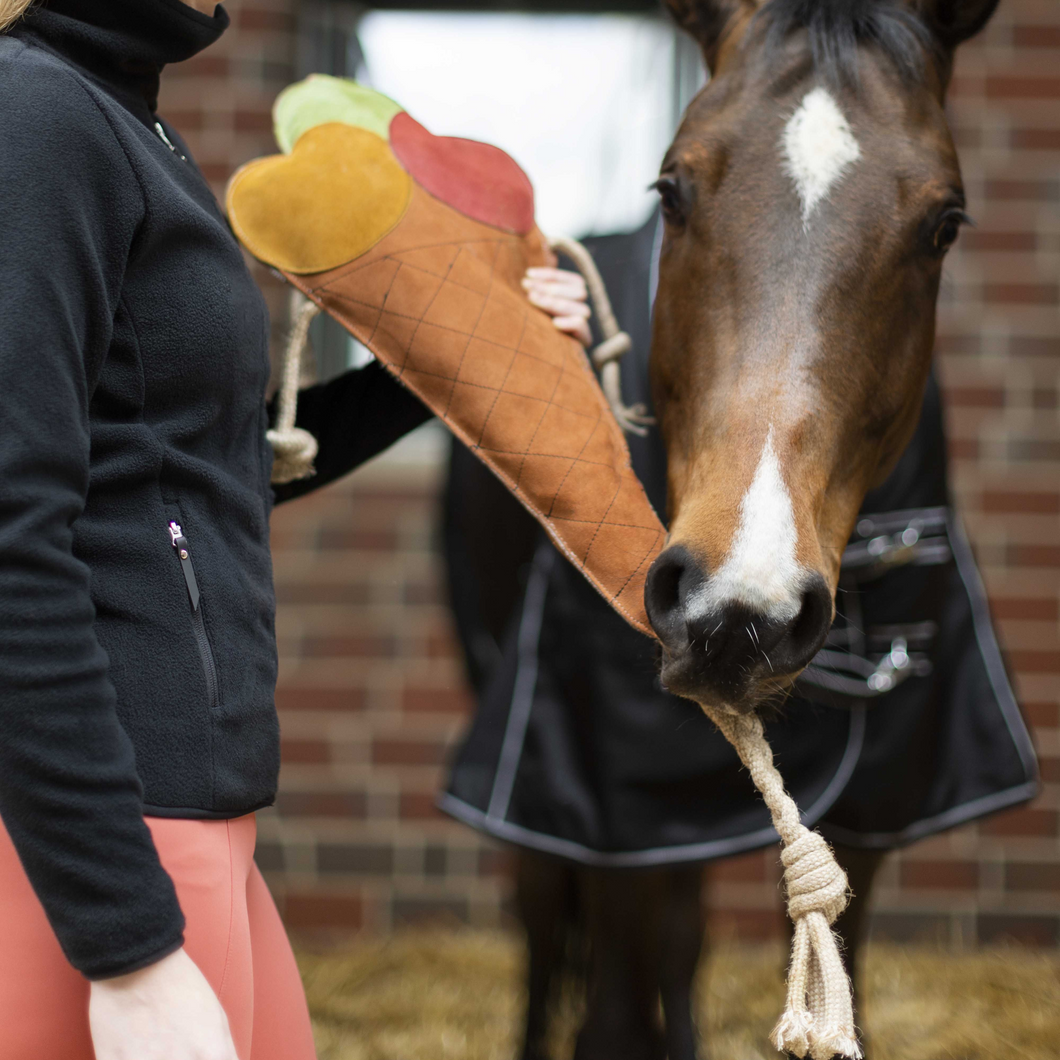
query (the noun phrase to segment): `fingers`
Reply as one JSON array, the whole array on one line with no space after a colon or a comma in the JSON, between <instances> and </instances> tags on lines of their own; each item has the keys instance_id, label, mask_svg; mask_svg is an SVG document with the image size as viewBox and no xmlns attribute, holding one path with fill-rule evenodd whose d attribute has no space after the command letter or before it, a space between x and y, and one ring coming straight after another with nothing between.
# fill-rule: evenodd
<instances>
[{"instance_id":1,"label":"fingers","mask_svg":"<svg viewBox=\"0 0 1060 1060\"><path fill-rule=\"evenodd\" d=\"M536 290L546 294L551 294L577 301L584 301L588 298L585 281L579 273L561 269L537 267L528 269L522 283L526 291Z\"/></svg>"},{"instance_id":2,"label":"fingers","mask_svg":"<svg viewBox=\"0 0 1060 1060\"><path fill-rule=\"evenodd\" d=\"M558 316L553 319L553 323L556 328L574 337L585 346L590 346L592 339L590 329L586 318L575 316Z\"/></svg>"},{"instance_id":3,"label":"fingers","mask_svg":"<svg viewBox=\"0 0 1060 1060\"><path fill-rule=\"evenodd\" d=\"M567 317L576 317L586 321L591 315L590 307L584 302L552 293L542 293L535 289L528 291L527 296L529 301L554 317L562 316Z\"/></svg>"},{"instance_id":4,"label":"fingers","mask_svg":"<svg viewBox=\"0 0 1060 1060\"><path fill-rule=\"evenodd\" d=\"M529 301L553 317L553 323L560 330L571 335L587 347L591 342L591 333L588 323L591 313L585 281L579 273L554 268L536 267L528 269L522 283Z\"/></svg>"}]
</instances>

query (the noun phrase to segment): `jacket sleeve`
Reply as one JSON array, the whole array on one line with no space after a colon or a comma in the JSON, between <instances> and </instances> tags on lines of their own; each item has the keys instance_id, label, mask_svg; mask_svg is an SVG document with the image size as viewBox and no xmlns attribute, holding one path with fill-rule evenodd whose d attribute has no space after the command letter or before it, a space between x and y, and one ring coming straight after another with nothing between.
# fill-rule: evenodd
<instances>
[{"instance_id":1,"label":"jacket sleeve","mask_svg":"<svg viewBox=\"0 0 1060 1060\"><path fill-rule=\"evenodd\" d=\"M349 371L326 383L306 388L299 392L296 425L309 431L318 439L319 451L315 462L316 474L310 478L273 486L276 503L292 499L328 484L362 464L432 417L433 413L410 391L398 382L376 361L363 368Z\"/></svg>"},{"instance_id":2,"label":"jacket sleeve","mask_svg":"<svg viewBox=\"0 0 1060 1060\"><path fill-rule=\"evenodd\" d=\"M143 817L133 749L118 720L107 658L95 635L90 569L74 555L74 526L85 505L89 482L89 405L107 351L126 262L145 206L140 184L103 113L78 80L21 52L0 65L0 349L0 815L68 960L89 978L104 978L144 967L180 947L184 922L172 882L162 867Z\"/></svg>"}]
</instances>

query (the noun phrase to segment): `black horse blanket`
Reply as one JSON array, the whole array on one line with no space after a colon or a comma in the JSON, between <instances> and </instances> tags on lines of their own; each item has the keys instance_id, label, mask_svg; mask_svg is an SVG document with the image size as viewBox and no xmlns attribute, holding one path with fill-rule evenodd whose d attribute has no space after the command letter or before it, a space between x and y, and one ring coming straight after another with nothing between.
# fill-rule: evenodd
<instances>
[{"instance_id":1,"label":"black horse blanket","mask_svg":"<svg viewBox=\"0 0 1060 1060\"><path fill-rule=\"evenodd\" d=\"M445 812L500 839L595 866L634 867L723 857L777 842L765 807L729 744L695 705L664 692L656 675L656 645L627 625L541 536L529 518L473 457L454 447L445 513L445 540L453 607L480 703L438 803ZM765 729L778 764L807 824L841 844L886 850L1029 799L1037 792L1037 761L999 652L976 563L949 501L942 413L937 382L930 379L917 433L887 483L867 497L844 559L835 622L826 645ZM634 348L623 363L625 400L649 403L647 369L657 227L655 218L637 233L588 240ZM665 454L657 431L630 439L634 465L658 512L665 512Z\"/></svg>"}]
</instances>

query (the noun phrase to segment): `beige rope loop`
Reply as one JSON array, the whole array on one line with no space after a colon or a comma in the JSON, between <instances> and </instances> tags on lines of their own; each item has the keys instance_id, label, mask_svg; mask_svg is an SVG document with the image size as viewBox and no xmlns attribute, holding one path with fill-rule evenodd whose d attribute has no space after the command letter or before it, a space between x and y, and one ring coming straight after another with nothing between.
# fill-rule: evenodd
<instances>
[{"instance_id":1,"label":"beige rope loop","mask_svg":"<svg viewBox=\"0 0 1060 1060\"><path fill-rule=\"evenodd\" d=\"M314 474L313 461L318 453L318 443L311 433L295 426L298 390L303 352L307 342L311 321L320 311L319 307L299 292L293 290L291 302L293 321L285 350L282 379L277 401L278 410L275 428L267 430L267 438L274 451L274 458L271 481L280 484L308 477Z\"/></svg>"},{"instance_id":2,"label":"beige rope loop","mask_svg":"<svg viewBox=\"0 0 1060 1060\"><path fill-rule=\"evenodd\" d=\"M837 939L830 927L848 903L848 881L824 838L802 825L798 808L785 789L757 714L740 715L716 704L702 704L704 710L734 747L764 799L781 840L789 911L795 927L789 971L786 1008L770 1038L779 1051L817 1060L832 1060L834 1055L859 1060L862 1056L854 1024L851 985L840 955Z\"/></svg>"},{"instance_id":3,"label":"beige rope loop","mask_svg":"<svg viewBox=\"0 0 1060 1060\"><path fill-rule=\"evenodd\" d=\"M591 355L592 362L596 368L601 369L610 363L617 361L632 348L632 341L629 335L622 330L610 338L606 339L594 348Z\"/></svg>"},{"instance_id":4,"label":"beige rope loop","mask_svg":"<svg viewBox=\"0 0 1060 1060\"><path fill-rule=\"evenodd\" d=\"M549 241L551 248L564 254L572 260L584 278L604 340L591 353L592 362L601 372L601 385L615 418L624 431L642 436L647 435L647 428L655 424L655 419L647 414L647 408L642 404L627 406L622 400L619 360L633 346L629 335L621 330L616 319L603 281L591 255L582 244L570 238L558 237Z\"/></svg>"}]
</instances>

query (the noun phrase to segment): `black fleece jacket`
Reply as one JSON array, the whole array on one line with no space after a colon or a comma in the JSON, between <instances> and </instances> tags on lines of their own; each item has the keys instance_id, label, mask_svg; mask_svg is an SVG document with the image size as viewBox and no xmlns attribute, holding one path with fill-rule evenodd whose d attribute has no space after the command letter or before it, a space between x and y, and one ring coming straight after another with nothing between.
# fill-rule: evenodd
<instances>
[{"instance_id":1,"label":"black fleece jacket","mask_svg":"<svg viewBox=\"0 0 1060 1060\"><path fill-rule=\"evenodd\" d=\"M208 18L177 0L49 0L0 40L0 807L0 814L69 960L88 977L111 977L151 963L181 945L183 920L171 882L160 864L143 816L226 818L248 813L273 801L278 763L274 605L268 539L271 452L266 441L267 321L264 304L217 204L177 134L154 114L160 70L214 42L228 23L223 8ZM428 417L422 405L374 366L307 393L299 422L321 436L318 485L337 477Z\"/></svg>"}]
</instances>

